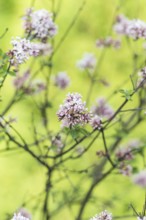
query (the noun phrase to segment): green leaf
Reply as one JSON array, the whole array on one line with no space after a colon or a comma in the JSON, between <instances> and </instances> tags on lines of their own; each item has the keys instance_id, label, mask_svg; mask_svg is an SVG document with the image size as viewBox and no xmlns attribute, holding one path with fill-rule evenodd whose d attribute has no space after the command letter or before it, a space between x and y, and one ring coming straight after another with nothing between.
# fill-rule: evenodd
<instances>
[{"instance_id":1,"label":"green leaf","mask_svg":"<svg viewBox=\"0 0 146 220\"><path fill-rule=\"evenodd\" d=\"M79 130L77 129L71 129L70 132L71 135L74 140L76 140L78 138L79 134Z\"/></svg>"},{"instance_id":2,"label":"green leaf","mask_svg":"<svg viewBox=\"0 0 146 220\"><path fill-rule=\"evenodd\" d=\"M8 74L12 76L16 76L16 72L12 71L9 71Z\"/></svg>"},{"instance_id":3,"label":"green leaf","mask_svg":"<svg viewBox=\"0 0 146 220\"><path fill-rule=\"evenodd\" d=\"M133 90L122 89L118 91L124 95L121 96L128 100L132 100L132 98Z\"/></svg>"}]
</instances>

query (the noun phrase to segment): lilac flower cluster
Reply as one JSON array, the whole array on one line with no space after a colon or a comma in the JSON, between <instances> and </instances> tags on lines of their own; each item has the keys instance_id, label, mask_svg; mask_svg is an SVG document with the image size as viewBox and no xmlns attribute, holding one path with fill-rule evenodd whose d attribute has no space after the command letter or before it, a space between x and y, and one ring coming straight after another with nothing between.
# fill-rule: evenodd
<instances>
[{"instance_id":1,"label":"lilac flower cluster","mask_svg":"<svg viewBox=\"0 0 146 220\"><path fill-rule=\"evenodd\" d=\"M55 76L54 85L61 89L66 89L64 88L68 87L69 83L70 83L70 79L67 74L66 72L60 72Z\"/></svg>"},{"instance_id":2,"label":"lilac flower cluster","mask_svg":"<svg viewBox=\"0 0 146 220\"><path fill-rule=\"evenodd\" d=\"M36 44L31 42L30 41L25 39L26 38L22 39L20 37L16 37L16 39L14 39L11 41L13 48L13 49L8 52L8 54L10 57L10 61L11 65L18 66L18 65L23 63L28 60L31 56L38 56L40 51L39 50Z\"/></svg>"},{"instance_id":3,"label":"lilac flower cluster","mask_svg":"<svg viewBox=\"0 0 146 220\"><path fill-rule=\"evenodd\" d=\"M123 163L120 163L119 170L120 173L125 176L131 176L132 172L133 169L131 165Z\"/></svg>"},{"instance_id":4,"label":"lilac flower cluster","mask_svg":"<svg viewBox=\"0 0 146 220\"><path fill-rule=\"evenodd\" d=\"M102 127L102 118L97 115L94 115L91 117L90 124L94 130L96 129L100 130Z\"/></svg>"},{"instance_id":5,"label":"lilac flower cluster","mask_svg":"<svg viewBox=\"0 0 146 220\"><path fill-rule=\"evenodd\" d=\"M25 217L20 213L16 214L14 214L13 218L10 220L31 220L29 218Z\"/></svg>"},{"instance_id":6,"label":"lilac flower cluster","mask_svg":"<svg viewBox=\"0 0 146 220\"><path fill-rule=\"evenodd\" d=\"M43 41L45 41L49 38L50 38L54 37L57 33L57 29L58 29L56 25L53 21L53 16L51 12L50 14L47 10L43 9L37 11L33 11L33 9L28 9L24 17L23 18L24 22L23 26L26 32L30 34L33 38L37 38Z\"/></svg>"},{"instance_id":7,"label":"lilac flower cluster","mask_svg":"<svg viewBox=\"0 0 146 220\"><path fill-rule=\"evenodd\" d=\"M135 139L135 140L130 141L126 146L127 147L120 147L115 153L116 158L120 161L121 161L119 165L119 172L126 176L130 176L132 173L132 166L125 161L131 161L134 157L134 150L136 150L140 144L140 141Z\"/></svg>"},{"instance_id":8,"label":"lilac flower cluster","mask_svg":"<svg viewBox=\"0 0 146 220\"><path fill-rule=\"evenodd\" d=\"M132 149L128 147L124 147L126 148L119 148L116 152L116 157L120 160L132 160L133 158L133 156Z\"/></svg>"},{"instance_id":9,"label":"lilac flower cluster","mask_svg":"<svg viewBox=\"0 0 146 220\"><path fill-rule=\"evenodd\" d=\"M92 106L91 110L94 115L98 115L99 117L109 119L114 113L113 109L112 108L106 101L104 97L102 97L96 100L96 102L97 104L93 106Z\"/></svg>"},{"instance_id":10,"label":"lilac flower cluster","mask_svg":"<svg viewBox=\"0 0 146 220\"><path fill-rule=\"evenodd\" d=\"M20 209L19 207L18 213L19 213L24 217L30 220L31 218L32 220L32 217L30 213L27 209L21 207Z\"/></svg>"},{"instance_id":11,"label":"lilac flower cluster","mask_svg":"<svg viewBox=\"0 0 146 220\"><path fill-rule=\"evenodd\" d=\"M62 106L61 104L59 110L57 113L58 118L61 122L62 120L62 126L65 127L70 127L70 128L75 126L76 125L83 125L89 122L90 120L90 113L89 113L87 108L85 107L86 103L82 101L82 96L78 93L69 93L66 98Z\"/></svg>"},{"instance_id":12,"label":"lilac flower cluster","mask_svg":"<svg viewBox=\"0 0 146 220\"><path fill-rule=\"evenodd\" d=\"M100 213L89 219L92 220L112 220L112 214L110 213L106 210L105 210Z\"/></svg>"},{"instance_id":13,"label":"lilac flower cluster","mask_svg":"<svg viewBox=\"0 0 146 220\"><path fill-rule=\"evenodd\" d=\"M41 80L38 79L34 80L30 85L29 83L28 87L26 87L25 91L27 94L31 94L32 95L37 94L45 90L46 89L46 85L45 82L44 82Z\"/></svg>"},{"instance_id":14,"label":"lilac flower cluster","mask_svg":"<svg viewBox=\"0 0 146 220\"><path fill-rule=\"evenodd\" d=\"M21 76L18 75L18 73L13 82L13 83L16 89L18 89L23 88L26 81L29 77L30 73L30 72L28 71L24 72L25 73Z\"/></svg>"},{"instance_id":15,"label":"lilac flower cluster","mask_svg":"<svg viewBox=\"0 0 146 220\"><path fill-rule=\"evenodd\" d=\"M108 37L104 39L98 39L96 42L96 46L100 48L105 48L112 47L116 49L119 49L121 45L121 41L117 39L116 40L109 36L110 37Z\"/></svg>"},{"instance_id":16,"label":"lilac flower cluster","mask_svg":"<svg viewBox=\"0 0 146 220\"><path fill-rule=\"evenodd\" d=\"M117 15L115 26L114 24L114 29L118 34L125 35L129 37L131 37L136 40L137 39L142 38L146 39L146 24L145 22L138 19L133 19L131 20L127 18L123 15L119 15L118 17Z\"/></svg>"},{"instance_id":17,"label":"lilac flower cluster","mask_svg":"<svg viewBox=\"0 0 146 220\"><path fill-rule=\"evenodd\" d=\"M145 188L146 186L146 170L143 170L141 171L135 175L133 177L133 182L138 185L142 187L143 188Z\"/></svg>"},{"instance_id":18,"label":"lilac flower cluster","mask_svg":"<svg viewBox=\"0 0 146 220\"><path fill-rule=\"evenodd\" d=\"M22 76L18 75L18 72L16 78L14 79L13 84L15 87L15 88L20 90L20 89L26 94L36 94L41 92L46 89L46 85L45 82L39 79L36 79L30 82L29 83L30 76L30 72L28 69Z\"/></svg>"},{"instance_id":19,"label":"lilac flower cluster","mask_svg":"<svg viewBox=\"0 0 146 220\"><path fill-rule=\"evenodd\" d=\"M50 45L52 44L46 43L38 42L40 43L36 43L35 45L36 47L39 51L39 55L48 56L52 54L53 50L52 46Z\"/></svg>"},{"instance_id":20,"label":"lilac flower cluster","mask_svg":"<svg viewBox=\"0 0 146 220\"><path fill-rule=\"evenodd\" d=\"M90 53L85 53L82 58L82 59L77 62L77 67L82 70L87 70L93 72L95 68L97 61L97 60L94 54Z\"/></svg>"},{"instance_id":21,"label":"lilac flower cluster","mask_svg":"<svg viewBox=\"0 0 146 220\"><path fill-rule=\"evenodd\" d=\"M61 136L58 135L52 138L52 146L54 146L58 149L56 149L57 153L60 153L64 145L62 140Z\"/></svg>"}]
</instances>

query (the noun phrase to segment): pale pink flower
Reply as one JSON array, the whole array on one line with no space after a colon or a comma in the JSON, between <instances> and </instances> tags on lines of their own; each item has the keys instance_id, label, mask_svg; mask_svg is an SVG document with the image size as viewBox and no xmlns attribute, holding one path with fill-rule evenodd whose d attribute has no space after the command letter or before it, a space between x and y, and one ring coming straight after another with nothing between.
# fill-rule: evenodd
<instances>
[{"instance_id":1,"label":"pale pink flower","mask_svg":"<svg viewBox=\"0 0 146 220\"><path fill-rule=\"evenodd\" d=\"M123 149L122 147L120 148L116 151L116 157L120 160L132 160L133 158L133 156L132 149L128 147L124 147Z\"/></svg>"},{"instance_id":2,"label":"pale pink flower","mask_svg":"<svg viewBox=\"0 0 146 220\"><path fill-rule=\"evenodd\" d=\"M54 85L61 89L66 89L64 88L68 87L69 83L70 83L70 79L66 72L59 72L55 77L54 81Z\"/></svg>"},{"instance_id":3,"label":"pale pink flower","mask_svg":"<svg viewBox=\"0 0 146 220\"><path fill-rule=\"evenodd\" d=\"M106 210L105 210L100 213L89 219L92 220L112 220L112 214L110 213Z\"/></svg>"},{"instance_id":4,"label":"pale pink flower","mask_svg":"<svg viewBox=\"0 0 146 220\"><path fill-rule=\"evenodd\" d=\"M25 217L22 215L20 214L22 213L17 213L19 214L14 214L13 218L10 220L31 220L29 218Z\"/></svg>"},{"instance_id":5,"label":"pale pink flower","mask_svg":"<svg viewBox=\"0 0 146 220\"><path fill-rule=\"evenodd\" d=\"M146 216L140 216L136 218L138 219L136 220L146 220Z\"/></svg>"},{"instance_id":6,"label":"pale pink flower","mask_svg":"<svg viewBox=\"0 0 146 220\"><path fill-rule=\"evenodd\" d=\"M28 94L35 95L33 94L37 94L45 90L46 89L46 85L44 81L37 79L33 81L32 81L29 85L24 88L24 92Z\"/></svg>"},{"instance_id":7,"label":"pale pink flower","mask_svg":"<svg viewBox=\"0 0 146 220\"><path fill-rule=\"evenodd\" d=\"M116 20L116 22L114 26L114 30L119 34L126 35L126 36L131 37L136 40L136 39L143 38L145 39L146 37L146 22L143 21L139 19L133 19L131 20L127 18L123 15L119 15Z\"/></svg>"},{"instance_id":8,"label":"pale pink flower","mask_svg":"<svg viewBox=\"0 0 146 220\"><path fill-rule=\"evenodd\" d=\"M18 213L19 213L24 217L29 219L30 220L32 217L30 213L28 212L29 211L24 208L20 208L18 211Z\"/></svg>"},{"instance_id":9,"label":"pale pink flower","mask_svg":"<svg viewBox=\"0 0 146 220\"><path fill-rule=\"evenodd\" d=\"M114 26L114 29L116 33L123 35L127 35L127 29L129 25L130 21L128 18L123 15L118 15L116 18L116 22Z\"/></svg>"},{"instance_id":10,"label":"pale pink flower","mask_svg":"<svg viewBox=\"0 0 146 220\"><path fill-rule=\"evenodd\" d=\"M98 39L96 42L96 46L100 48L112 47L116 49L119 49L121 45L121 41L116 39L113 39L113 38L109 36L110 37L108 37L104 39Z\"/></svg>"},{"instance_id":11,"label":"pale pink flower","mask_svg":"<svg viewBox=\"0 0 146 220\"><path fill-rule=\"evenodd\" d=\"M19 89L23 87L26 81L29 77L30 73L31 72L28 71L24 72L25 73L21 76L17 75L13 82L13 83L17 90L18 89Z\"/></svg>"},{"instance_id":12,"label":"pale pink flower","mask_svg":"<svg viewBox=\"0 0 146 220\"><path fill-rule=\"evenodd\" d=\"M105 118L109 119L114 113L114 112L112 108L106 101L104 97L100 97L102 98L98 98L96 101L96 105L92 106L91 110L94 115L97 115L102 118Z\"/></svg>"},{"instance_id":13,"label":"pale pink flower","mask_svg":"<svg viewBox=\"0 0 146 220\"><path fill-rule=\"evenodd\" d=\"M52 138L52 146L54 146L55 147L57 152L60 153L62 149L64 146L61 136L58 135Z\"/></svg>"},{"instance_id":14,"label":"pale pink flower","mask_svg":"<svg viewBox=\"0 0 146 220\"><path fill-rule=\"evenodd\" d=\"M127 164L129 165L122 163L121 163L119 168L119 172L125 176L131 176L132 172L133 169L131 165Z\"/></svg>"},{"instance_id":15,"label":"pale pink flower","mask_svg":"<svg viewBox=\"0 0 146 220\"><path fill-rule=\"evenodd\" d=\"M135 139L134 139L130 141L125 145L127 146L122 147L124 146L119 147L119 150L118 148L115 154L118 160L132 160L134 157L134 150L138 149L139 145L141 144L139 140Z\"/></svg>"},{"instance_id":16,"label":"pale pink flower","mask_svg":"<svg viewBox=\"0 0 146 220\"><path fill-rule=\"evenodd\" d=\"M8 52L8 54L10 57L10 61L11 65L17 66L21 64L26 62L31 56L38 56L40 51L39 50L36 46L36 44L31 42L28 40L24 38L24 39L19 38L21 37L16 37L16 39L14 39L11 41L13 48L13 49Z\"/></svg>"},{"instance_id":17,"label":"pale pink flower","mask_svg":"<svg viewBox=\"0 0 146 220\"><path fill-rule=\"evenodd\" d=\"M39 42L41 43L35 43L36 48L39 50L39 55L48 56L52 54L53 50L52 46L50 45L52 44L47 43L43 43Z\"/></svg>"},{"instance_id":18,"label":"pale pink flower","mask_svg":"<svg viewBox=\"0 0 146 220\"><path fill-rule=\"evenodd\" d=\"M130 21L128 26L127 29L127 34L130 38L131 37L136 40L136 39L143 38L145 39L146 37L146 23L138 19L135 19Z\"/></svg>"},{"instance_id":19,"label":"pale pink flower","mask_svg":"<svg viewBox=\"0 0 146 220\"><path fill-rule=\"evenodd\" d=\"M33 38L37 38L45 41L49 38L50 38L54 37L57 33L58 28L57 27L53 20L53 16L52 13L48 12L47 10L43 9L37 11L33 11L33 9L28 9L28 10L23 18L24 22L24 24L23 26L26 32L33 36Z\"/></svg>"},{"instance_id":20,"label":"pale pink flower","mask_svg":"<svg viewBox=\"0 0 146 220\"><path fill-rule=\"evenodd\" d=\"M60 106L59 110L57 113L58 118L61 122L62 120L62 126L65 127L72 127L76 125L83 125L89 122L90 120L90 114L85 106L86 106L86 103L82 101L82 96L78 93L69 93L66 98L63 104L61 105Z\"/></svg>"},{"instance_id":21,"label":"pale pink flower","mask_svg":"<svg viewBox=\"0 0 146 220\"><path fill-rule=\"evenodd\" d=\"M78 66L81 70L85 70L94 71L97 61L97 60L94 54L90 53L85 53L82 58L82 59L77 62L77 68Z\"/></svg>"},{"instance_id":22,"label":"pale pink flower","mask_svg":"<svg viewBox=\"0 0 146 220\"><path fill-rule=\"evenodd\" d=\"M146 186L146 170L143 170L141 171L135 175L133 177L133 182L137 185L142 186L140 187L145 188Z\"/></svg>"},{"instance_id":23,"label":"pale pink flower","mask_svg":"<svg viewBox=\"0 0 146 220\"><path fill-rule=\"evenodd\" d=\"M93 129L98 129L99 131L102 127L102 121L101 117L97 116L99 115L95 115L91 117L90 124L91 125Z\"/></svg>"}]
</instances>

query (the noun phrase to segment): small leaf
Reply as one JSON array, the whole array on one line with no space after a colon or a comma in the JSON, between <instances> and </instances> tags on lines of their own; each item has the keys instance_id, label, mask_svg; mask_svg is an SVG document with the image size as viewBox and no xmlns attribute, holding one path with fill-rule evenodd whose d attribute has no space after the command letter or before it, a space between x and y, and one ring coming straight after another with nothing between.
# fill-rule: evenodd
<instances>
[{"instance_id":1,"label":"small leaf","mask_svg":"<svg viewBox=\"0 0 146 220\"><path fill-rule=\"evenodd\" d=\"M16 76L16 72L12 71L9 71L8 74L12 76Z\"/></svg>"},{"instance_id":2,"label":"small leaf","mask_svg":"<svg viewBox=\"0 0 146 220\"><path fill-rule=\"evenodd\" d=\"M124 95L121 96L128 100L132 100L132 97L131 97L133 93L133 90L122 89L118 91Z\"/></svg>"}]
</instances>

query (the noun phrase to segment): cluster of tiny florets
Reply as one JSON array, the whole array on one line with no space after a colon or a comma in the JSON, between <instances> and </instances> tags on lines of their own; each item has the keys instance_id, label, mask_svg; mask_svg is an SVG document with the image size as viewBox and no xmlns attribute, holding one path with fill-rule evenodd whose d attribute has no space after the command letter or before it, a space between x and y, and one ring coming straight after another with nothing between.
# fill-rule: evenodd
<instances>
[{"instance_id":1,"label":"cluster of tiny florets","mask_svg":"<svg viewBox=\"0 0 146 220\"><path fill-rule=\"evenodd\" d=\"M37 11L33 11L33 9L28 9L24 17L23 16L24 24L25 25L23 25L26 32L33 36L35 38L41 39L42 40L46 40L49 38L51 38L57 34L57 29L58 29L56 25L53 21L53 16L51 12L50 14L47 10L43 9Z\"/></svg>"},{"instance_id":2,"label":"cluster of tiny florets","mask_svg":"<svg viewBox=\"0 0 146 220\"><path fill-rule=\"evenodd\" d=\"M82 58L82 59L77 62L77 67L81 69L82 70L94 71L97 61L97 60L94 54L90 53L85 53Z\"/></svg>"},{"instance_id":3,"label":"cluster of tiny florets","mask_svg":"<svg viewBox=\"0 0 146 220\"><path fill-rule=\"evenodd\" d=\"M102 118L97 115L94 115L91 117L90 124L94 130L96 129L100 130L102 127Z\"/></svg>"},{"instance_id":4,"label":"cluster of tiny florets","mask_svg":"<svg viewBox=\"0 0 146 220\"><path fill-rule=\"evenodd\" d=\"M27 72L23 72L25 73L21 76L17 74L13 82L14 87L17 89L23 88L25 83L29 77L30 73L29 71L25 71Z\"/></svg>"},{"instance_id":5,"label":"cluster of tiny florets","mask_svg":"<svg viewBox=\"0 0 146 220\"><path fill-rule=\"evenodd\" d=\"M52 146L56 148L55 150L58 152L56 153L60 153L64 145L62 140L61 136L58 135L52 138Z\"/></svg>"},{"instance_id":6,"label":"cluster of tiny florets","mask_svg":"<svg viewBox=\"0 0 146 220\"><path fill-rule=\"evenodd\" d=\"M126 36L131 37L136 40L136 39L143 38L145 39L146 37L146 22L142 21L138 19L133 19L131 20L124 16L125 15L120 15L118 16L117 17L116 22L114 26L114 30L119 34L126 35Z\"/></svg>"},{"instance_id":7,"label":"cluster of tiny florets","mask_svg":"<svg viewBox=\"0 0 146 220\"><path fill-rule=\"evenodd\" d=\"M116 157L120 160L129 160L133 159L133 155L132 150L131 148L126 147L124 148L119 148L116 152Z\"/></svg>"},{"instance_id":8,"label":"cluster of tiny florets","mask_svg":"<svg viewBox=\"0 0 146 220\"><path fill-rule=\"evenodd\" d=\"M39 51L39 55L47 56L51 54L52 54L53 50L52 46L50 45L52 44L39 42L35 44L36 46Z\"/></svg>"},{"instance_id":9,"label":"cluster of tiny florets","mask_svg":"<svg viewBox=\"0 0 146 220\"><path fill-rule=\"evenodd\" d=\"M24 38L24 39L19 38L21 37L16 37L16 39L14 39L11 41L13 48L12 50L8 52L8 54L10 57L10 61L11 65L18 66L18 65L23 63L27 61L31 56L38 56L40 51L39 50L37 47L37 45Z\"/></svg>"},{"instance_id":10,"label":"cluster of tiny florets","mask_svg":"<svg viewBox=\"0 0 146 220\"><path fill-rule=\"evenodd\" d=\"M112 214L110 213L106 210L105 210L100 213L89 219L92 220L112 220Z\"/></svg>"},{"instance_id":11,"label":"cluster of tiny florets","mask_svg":"<svg viewBox=\"0 0 146 220\"><path fill-rule=\"evenodd\" d=\"M13 218L10 220L31 220L29 218L25 217L20 213L16 214L14 214Z\"/></svg>"},{"instance_id":12,"label":"cluster of tiny florets","mask_svg":"<svg viewBox=\"0 0 146 220\"><path fill-rule=\"evenodd\" d=\"M140 186L144 188L146 187L146 170L143 170L133 176L133 181L135 184Z\"/></svg>"},{"instance_id":13,"label":"cluster of tiny florets","mask_svg":"<svg viewBox=\"0 0 146 220\"><path fill-rule=\"evenodd\" d=\"M70 127L70 128L76 125L83 125L89 122L90 120L90 113L89 113L87 108L85 107L86 103L82 101L82 96L78 93L69 93L66 98L62 106L61 104L59 110L57 113L58 118L61 122L62 120L62 126L65 127Z\"/></svg>"},{"instance_id":14,"label":"cluster of tiny florets","mask_svg":"<svg viewBox=\"0 0 146 220\"><path fill-rule=\"evenodd\" d=\"M98 115L99 117L109 119L114 113L113 109L112 108L106 101L104 97L100 97L102 98L98 98L96 101L96 105L92 106L91 110L93 114L94 115Z\"/></svg>"},{"instance_id":15,"label":"cluster of tiny florets","mask_svg":"<svg viewBox=\"0 0 146 220\"><path fill-rule=\"evenodd\" d=\"M109 36L110 37L108 37L104 39L98 39L96 42L96 46L100 48L105 48L112 47L116 49L119 49L121 45L121 41L117 39L113 39L113 38Z\"/></svg>"},{"instance_id":16,"label":"cluster of tiny florets","mask_svg":"<svg viewBox=\"0 0 146 220\"><path fill-rule=\"evenodd\" d=\"M119 170L120 173L125 176L131 176L133 168L132 167L130 164L120 163Z\"/></svg>"},{"instance_id":17,"label":"cluster of tiny florets","mask_svg":"<svg viewBox=\"0 0 146 220\"><path fill-rule=\"evenodd\" d=\"M132 173L133 168L132 167L130 164L126 164L133 159L134 159L134 153L138 148L140 144L141 144L139 140L135 139L134 139L130 141L125 145L127 146L120 146L115 153L115 155L119 162L120 162L118 168L119 168L119 172L125 176L130 176Z\"/></svg>"},{"instance_id":18,"label":"cluster of tiny florets","mask_svg":"<svg viewBox=\"0 0 146 220\"><path fill-rule=\"evenodd\" d=\"M146 216L139 216L138 215L137 220L146 220Z\"/></svg>"},{"instance_id":19,"label":"cluster of tiny florets","mask_svg":"<svg viewBox=\"0 0 146 220\"><path fill-rule=\"evenodd\" d=\"M55 77L54 81L54 85L61 89L66 89L64 88L68 87L69 83L70 83L70 79L66 72L59 72Z\"/></svg>"},{"instance_id":20,"label":"cluster of tiny florets","mask_svg":"<svg viewBox=\"0 0 146 220\"><path fill-rule=\"evenodd\" d=\"M26 87L24 90L25 93L30 94L32 95L37 94L45 90L46 89L46 85L45 82L40 79L37 79L33 81L27 86Z\"/></svg>"},{"instance_id":21,"label":"cluster of tiny florets","mask_svg":"<svg viewBox=\"0 0 146 220\"><path fill-rule=\"evenodd\" d=\"M132 160L134 157L134 152L137 148L138 150L139 145L141 144L139 140L136 139L129 141L124 148L122 145L119 149L118 148L115 154L117 158L117 159L122 160Z\"/></svg>"}]
</instances>

